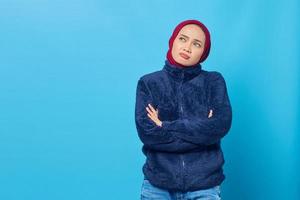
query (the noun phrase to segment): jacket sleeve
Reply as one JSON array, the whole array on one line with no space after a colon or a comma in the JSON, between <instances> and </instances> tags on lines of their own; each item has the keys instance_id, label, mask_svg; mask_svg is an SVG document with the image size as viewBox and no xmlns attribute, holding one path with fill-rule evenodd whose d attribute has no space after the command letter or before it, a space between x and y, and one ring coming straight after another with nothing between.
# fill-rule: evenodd
<instances>
[{"instance_id":1,"label":"jacket sleeve","mask_svg":"<svg viewBox=\"0 0 300 200\"><path fill-rule=\"evenodd\" d=\"M210 107L213 111L213 116L210 118L190 118L180 119L173 121L162 121L162 129L168 131L176 131L176 136L190 142L197 144L208 145L213 144L219 142L221 138L225 136L228 132L231 126L232 118L232 110L229 98L227 92L226 84L224 78L219 72L215 72L213 78L211 78L210 83L209 91L210 95L209 100Z\"/></svg>"},{"instance_id":2,"label":"jacket sleeve","mask_svg":"<svg viewBox=\"0 0 300 200\"><path fill-rule=\"evenodd\" d=\"M199 145L188 142L175 136L176 132L171 130L167 131L162 129L161 127L156 125L147 115L146 107L150 102L152 106L153 104L151 94L147 88L147 87L142 79L139 79L137 86L136 92L135 115L135 122L138 135L140 139L143 143L146 148L158 151L171 152L185 152L196 149L200 146Z\"/></svg>"}]
</instances>

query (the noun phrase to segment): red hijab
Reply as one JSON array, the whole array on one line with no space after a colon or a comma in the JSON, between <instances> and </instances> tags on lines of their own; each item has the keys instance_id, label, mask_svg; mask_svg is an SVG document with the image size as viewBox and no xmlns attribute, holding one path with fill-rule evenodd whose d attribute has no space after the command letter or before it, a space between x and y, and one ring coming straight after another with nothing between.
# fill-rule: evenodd
<instances>
[{"instance_id":1,"label":"red hijab","mask_svg":"<svg viewBox=\"0 0 300 200\"><path fill-rule=\"evenodd\" d=\"M190 24L194 24L199 26L203 31L205 35L206 40L205 41L204 50L202 55L198 62L194 65L196 65L202 62L208 57L210 50L211 43L210 38L210 34L208 30L204 24L197 20L185 20L177 25L175 28L171 37L169 40L169 48L167 54L167 59L171 64L179 66L185 66L181 64L176 62L172 56L171 51L172 51L173 43L176 37L180 31L185 25Z\"/></svg>"}]
</instances>

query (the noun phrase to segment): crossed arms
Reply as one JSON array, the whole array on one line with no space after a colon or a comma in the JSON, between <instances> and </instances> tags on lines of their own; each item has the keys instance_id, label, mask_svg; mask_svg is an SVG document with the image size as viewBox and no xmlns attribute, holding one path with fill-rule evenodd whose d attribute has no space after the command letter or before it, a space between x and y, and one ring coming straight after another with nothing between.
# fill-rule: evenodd
<instances>
[{"instance_id":1,"label":"crossed arms","mask_svg":"<svg viewBox=\"0 0 300 200\"><path fill-rule=\"evenodd\" d=\"M232 112L230 103L227 92L225 80L220 73L215 73L215 75L211 80L210 93L211 91L211 105L213 109L208 114L208 118L188 118L171 121L160 121L158 118L158 110L155 110L151 104L152 100L150 92L141 78L138 82L136 93L135 116L135 122L139 137L144 144L146 148L158 151L173 152L187 152L198 148L202 146L213 144L219 142L221 138L227 134L231 126L232 116Z\"/></svg>"}]
</instances>

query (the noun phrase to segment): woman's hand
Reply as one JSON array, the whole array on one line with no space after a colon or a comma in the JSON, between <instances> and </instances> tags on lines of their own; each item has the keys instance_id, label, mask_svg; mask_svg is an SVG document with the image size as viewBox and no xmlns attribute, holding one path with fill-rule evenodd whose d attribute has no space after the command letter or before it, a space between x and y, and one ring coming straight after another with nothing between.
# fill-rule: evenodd
<instances>
[{"instance_id":1,"label":"woman's hand","mask_svg":"<svg viewBox=\"0 0 300 200\"><path fill-rule=\"evenodd\" d=\"M158 119L158 109L156 110L153 108L151 104L147 104L149 105L146 107L147 112L149 113L147 114L150 119L155 122L156 125L161 127L162 126L162 122Z\"/></svg>"},{"instance_id":2,"label":"woman's hand","mask_svg":"<svg viewBox=\"0 0 300 200\"><path fill-rule=\"evenodd\" d=\"M210 109L210 111L208 117L209 118L213 116L213 110Z\"/></svg>"},{"instance_id":3,"label":"woman's hand","mask_svg":"<svg viewBox=\"0 0 300 200\"><path fill-rule=\"evenodd\" d=\"M154 122L155 122L156 125L161 127L162 126L162 122L159 120L158 115L158 109L156 110L153 108L151 104L147 104L149 105L146 108L148 117ZM213 115L213 111L211 108L210 111L208 115L208 118L211 118Z\"/></svg>"}]
</instances>

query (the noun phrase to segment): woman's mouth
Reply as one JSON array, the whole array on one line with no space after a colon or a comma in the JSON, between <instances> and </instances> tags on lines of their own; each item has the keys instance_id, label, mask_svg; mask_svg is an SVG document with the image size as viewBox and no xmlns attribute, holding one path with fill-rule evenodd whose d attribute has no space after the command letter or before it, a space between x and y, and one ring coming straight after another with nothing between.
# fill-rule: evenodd
<instances>
[{"instance_id":1,"label":"woman's mouth","mask_svg":"<svg viewBox=\"0 0 300 200\"><path fill-rule=\"evenodd\" d=\"M190 58L191 57L184 53L179 53L179 54L182 58L186 59L186 60Z\"/></svg>"}]
</instances>

